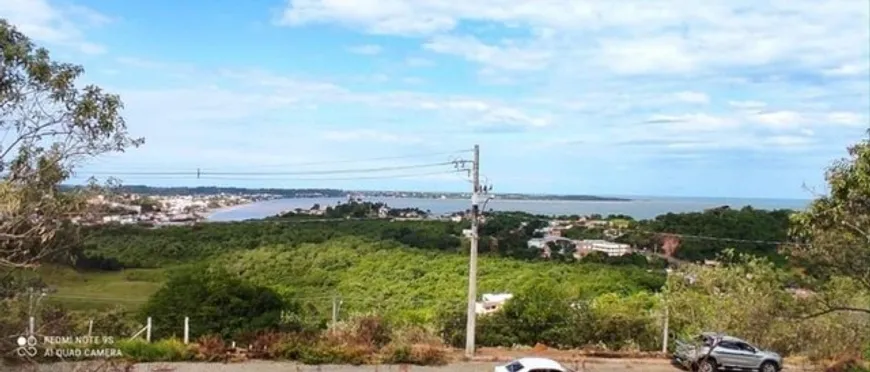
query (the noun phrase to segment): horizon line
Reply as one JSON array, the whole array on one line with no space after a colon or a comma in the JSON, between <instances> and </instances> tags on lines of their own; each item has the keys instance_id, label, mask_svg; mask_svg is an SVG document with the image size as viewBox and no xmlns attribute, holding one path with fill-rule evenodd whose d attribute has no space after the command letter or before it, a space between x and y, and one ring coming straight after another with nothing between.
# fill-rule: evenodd
<instances>
[{"instance_id":1,"label":"horizon line","mask_svg":"<svg viewBox=\"0 0 870 372\"><path fill-rule=\"evenodd\" d=\"M732 196L696 196L674 195L623 195L580 193L575 194L557 193L503 192L499 193L495 191L494 195L550 196L578 196L631 199L628 201L633 201L645 199L662 198L697 199L732 199L755 200L785 200L802 201L811 202L813 198L764 197ZM375 190L357 190L337 188L321 187L295 188L265 187L218 186L220 185L198 186L155 186L143 184L131 184L129 185L121 185L120 188L129 187L143 187L155 189L170 189L174 188L183 189L217 188L247 190L280 190L284 191L303 190L330 190L346 192L382 192L405 193L450 194L471 194L471 191L442 191L400 190L379 189ZM88 185L82 184L62 184L61 186L81 187Z\"/></svg>"}]
</instances>

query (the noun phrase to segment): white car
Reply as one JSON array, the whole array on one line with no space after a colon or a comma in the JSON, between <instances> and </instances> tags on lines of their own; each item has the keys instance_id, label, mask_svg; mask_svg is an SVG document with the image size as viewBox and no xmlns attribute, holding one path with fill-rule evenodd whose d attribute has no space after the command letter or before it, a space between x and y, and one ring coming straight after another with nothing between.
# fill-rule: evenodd
<instances>
[{"instance_id":1,"label":"white car","mask_svg":"<svg viewBox=\"0 0 870 372\"><path fill-rule=\"evenodd\" d=\"M496 366L494 372L574 372L574 371L561 365L560 363L546 358L520 358L502 366Z\"/></svg>"}]
</instances>

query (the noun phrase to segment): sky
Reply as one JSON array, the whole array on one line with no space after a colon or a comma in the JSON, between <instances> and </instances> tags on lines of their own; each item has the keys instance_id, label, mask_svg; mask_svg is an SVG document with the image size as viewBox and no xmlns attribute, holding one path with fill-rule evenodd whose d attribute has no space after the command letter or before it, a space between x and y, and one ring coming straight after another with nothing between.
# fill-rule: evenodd
<instances>
[{"instance_id":1,"label":"sky","mask_svg":"<svg viewBox=\"0 0 870 372\"><path fill-rule=\"evenodd\" d=\"M465 174L450 173L453 165L414 167L471 158L468 149L480 145L481 178L498 192L618 195L807 198L824 191L824 168L846 154L846 147L865 138L870 122L870 3L866 0L659 0L475 0L260 0L232 1L0 0L0 15L53 54L53 58L85 66L80 84L96 84L122 97L130 133L145 138L145 145L119 155L103 156L79 168L73 181L113 174L127 184L404 190L465 191L471 187ZM402 167L386 171L342 172Z\"/></svg>"}]
</instances>

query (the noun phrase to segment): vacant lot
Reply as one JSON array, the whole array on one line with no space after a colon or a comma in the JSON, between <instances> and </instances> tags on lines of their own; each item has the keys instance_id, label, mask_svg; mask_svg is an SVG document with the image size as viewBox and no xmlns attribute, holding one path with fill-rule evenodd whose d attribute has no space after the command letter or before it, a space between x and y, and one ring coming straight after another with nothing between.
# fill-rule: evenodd
<instances>
[{"instance_id":1,"label":"vacant lot","mask_svg":"<svg viewBox=\"0 0 870 372\"><path fill-rule=\"evenodd\" d=\"M42 279L53 291L44 301L48 303L59 303L71 309L81 310L92 309L103 309L121 306L132 309L138 308L161 286L165 276L164 270L158 269L130 269L114 272L80 272L67 268L46 265L34 274L39 275Z\"/></svg>"}]
</instances>

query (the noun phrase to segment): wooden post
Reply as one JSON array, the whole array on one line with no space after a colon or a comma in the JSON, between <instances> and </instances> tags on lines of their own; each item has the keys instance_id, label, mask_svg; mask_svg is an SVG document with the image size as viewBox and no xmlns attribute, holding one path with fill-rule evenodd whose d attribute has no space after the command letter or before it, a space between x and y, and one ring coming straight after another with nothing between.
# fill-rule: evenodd
<instances>
[{"instance_id":1,"label":"wooden post","mask_svg":"<svg viewBox=\"0 0 870 372\"><path fill-rule=\"evenodd\" d=\"M146 331L146 340L147 342L151 342L152 322L152 318L150 317L147 318Z\"/></svg>"},{"instance_id":2,"label":"wooden post","mask_svg":"<svg viewBox=\"0 0 870 372\"><path fill-rule=\"evenodd\" d=\"M184 344L188 344L189 342L189 317L185 317L184 322Z\"/></svg>"}]
</instances>

